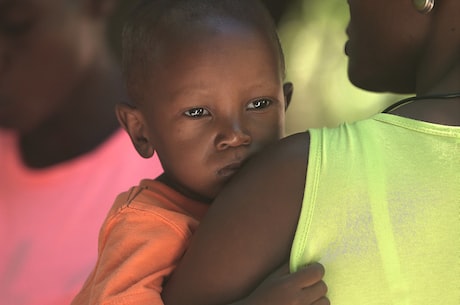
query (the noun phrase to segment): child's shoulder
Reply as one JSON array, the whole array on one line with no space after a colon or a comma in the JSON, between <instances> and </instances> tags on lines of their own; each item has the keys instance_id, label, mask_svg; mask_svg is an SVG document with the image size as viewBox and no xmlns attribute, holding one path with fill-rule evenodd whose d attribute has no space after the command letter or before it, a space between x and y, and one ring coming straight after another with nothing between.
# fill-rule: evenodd
<instances>
[{"instance_id":1,"label":"child's shoulder","mask_svg":"<svg viewBox=\"0 0 460 305\"><path fill-rule=\"evenodd\" d=\"M108 218L114 218L133 217L127 215L133 215L142 218L155 218L167 220L176 220L180 222L182 218L201 219L204 215L208 207L205 203L198 202L188 198L169 186L157 180L149 179L143 179L137 186L133 186L128 190L118 195L109 213Z\"/></svg>"}]
</instances>

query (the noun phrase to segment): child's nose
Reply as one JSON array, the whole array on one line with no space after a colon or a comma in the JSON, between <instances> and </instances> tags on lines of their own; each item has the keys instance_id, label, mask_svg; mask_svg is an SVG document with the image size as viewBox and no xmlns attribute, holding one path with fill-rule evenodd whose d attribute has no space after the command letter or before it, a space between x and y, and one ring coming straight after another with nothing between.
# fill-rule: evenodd
<instances>
[{"instance_id":1,"label":"child's nose","mask_svg":"<svg viewBox=\"0 0 460 305\"><path fill-rule=\"evenodd\" d=\"M217 149L222 150L231 147L235 147L243 145L248 145L252 143L252 139L247 129L246 131L241 121L234 120L225 124L224 124L217 134L216 139L216 145Z\"/></svg>"}]
</instances>

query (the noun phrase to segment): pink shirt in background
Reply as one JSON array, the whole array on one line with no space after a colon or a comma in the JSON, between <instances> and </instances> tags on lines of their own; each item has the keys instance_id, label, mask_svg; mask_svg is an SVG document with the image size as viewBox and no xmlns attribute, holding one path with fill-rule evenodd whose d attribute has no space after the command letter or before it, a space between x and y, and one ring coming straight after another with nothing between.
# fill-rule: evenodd
<instances>
[{"instance_id":1,"label":"pink shirt in background","mask_svg":"<svg viewBox=\"0 0 460 305\"><path fill-rule=\"evenodd\" d=\"M30 170L21 163L17 148L16 137L10 133L0 130L0 305L59 305L68 304L79 290L95 264L97 256L97 240L100 227L117 195L138 184L142 178L155 178L163 171L156 155L150 159L144 159L137 154L126 132L121 129L97 149L72 161L42 170Z\"/></svg>"}]
</instances>

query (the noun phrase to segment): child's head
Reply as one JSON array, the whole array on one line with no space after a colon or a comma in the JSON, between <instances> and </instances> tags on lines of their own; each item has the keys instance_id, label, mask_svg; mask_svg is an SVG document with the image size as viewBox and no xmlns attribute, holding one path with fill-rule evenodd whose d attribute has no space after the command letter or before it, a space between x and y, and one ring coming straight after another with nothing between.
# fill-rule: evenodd
<instances>
[{"instance_id":1,"label":"child's head","mask_svg":"<svg viewBox=\"0 0 460 305\"><path fill-rule=\"evenodd\" d=\"M119 105L117 112L120 122L130 135L136 150L144 157L150 157L156 151L164 169L167 182L190 197L201 200L210 200L218 193L224 184L240 167L245 160L265 146L279 139L284 133L285 110L289 102L292 84L283 84L284 70L284 61L273 21L262 5L252 0L154 0L145 2L135 12L125 27L123 35L123 68L132 105Z\"/></svg>"},{"instance_id":2,"label":"child's head","mask_svg":"<svg viewBox=\"0 0 460 305\"><path fill-rule=\"evenodd\" d=\"M104 27L110 10L107 4L113 1L105 1L41 0L1 0L0 8L0 126L17 130L21 132L29 132L59 111L70 101L77 90L76 88L94 62L95 55L105 43L105 34Z\"/></svg>"}]
</instances>

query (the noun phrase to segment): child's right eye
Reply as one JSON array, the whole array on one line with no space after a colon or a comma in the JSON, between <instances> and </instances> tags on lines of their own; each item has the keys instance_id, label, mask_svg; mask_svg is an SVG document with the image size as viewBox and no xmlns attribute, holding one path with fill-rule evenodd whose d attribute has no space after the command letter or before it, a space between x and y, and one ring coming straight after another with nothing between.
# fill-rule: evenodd
<instances>
[{"instance_id":1,"label":"child's right eye","mask_svg":"<svg viewBox=\"0 0 460 305\"><path fill-rule=\"evenodd\" d=\"M184 112L185 115L189 117L195 118L199 118L200 117L209 115L209 111L204 108L193 108Z\"/></svg>"}]
</instances>

